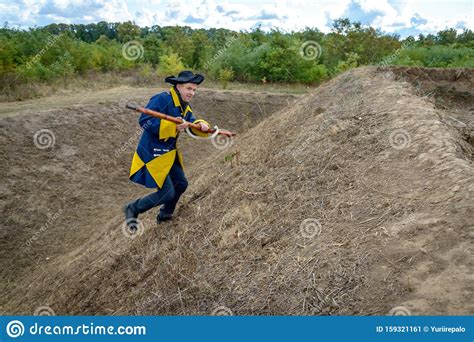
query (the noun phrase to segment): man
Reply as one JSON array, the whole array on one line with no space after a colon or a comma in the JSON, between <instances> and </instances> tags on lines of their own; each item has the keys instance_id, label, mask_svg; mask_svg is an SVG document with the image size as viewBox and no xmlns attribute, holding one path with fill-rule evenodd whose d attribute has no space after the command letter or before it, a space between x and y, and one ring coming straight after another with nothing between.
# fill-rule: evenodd
<instances>
[{"instance_id":1,"label":"man","mask_svg":"<svg viewBox=\"0 0 474 342\"><path fill-rule=\"evenodd\" d=\"M180 125L172 122L152 117L146 114L140 114L139 124L144 129L136 151L133 157L129 179L148 188L156 188L157 191L127 204L124 208L125 216L128 227L133 231L137 230L137 221L138 215L157 206L161 205L157 218L157 223L170 220L180 197L185 191L188 185L183 169L183 161L181 153L175 146L180 132L187 128L189 122L201 125L202 132L191 128L191 133L201 136L209 129L209 124L203 120L196 120L189 105L196 92L198 86L205 79L202 75L186 70L179 73L178 77L172 76L166 78L164 81L173 85L169 92L164 92L157 94L151 98L146 108L172 116L181 118L186 121Z\"/></svg>"}]
</instances>

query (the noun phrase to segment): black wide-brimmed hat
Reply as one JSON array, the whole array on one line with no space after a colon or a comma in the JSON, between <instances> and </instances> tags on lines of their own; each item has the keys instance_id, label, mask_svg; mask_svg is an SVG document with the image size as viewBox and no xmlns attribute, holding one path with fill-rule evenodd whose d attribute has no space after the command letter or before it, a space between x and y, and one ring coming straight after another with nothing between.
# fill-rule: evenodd
<instances>
[{"instance_id":1,"label":"black wide-brimmed hat","mask_svg":"<svg viewBox=\"0 0 474 342\"><path fill-rule=\"evenodd\" d=\"M186 70L179 72L178 77L172 76L167 77L165 78L165 82L175 85L178 84L190 83L194 83L198 85L204 81L204 76L200 74L194 74L192 71Z\"/></svg>"}]
</instances>

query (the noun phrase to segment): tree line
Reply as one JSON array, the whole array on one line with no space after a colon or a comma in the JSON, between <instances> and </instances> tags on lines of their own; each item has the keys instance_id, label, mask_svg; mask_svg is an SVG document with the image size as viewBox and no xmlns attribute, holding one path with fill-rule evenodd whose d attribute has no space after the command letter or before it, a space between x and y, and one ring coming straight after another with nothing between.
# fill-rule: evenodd
<instances>
[{"instance_id":1,"label":"tree line","mask_svg":"<svg viewBox=\"0 0 474 342\"><path fill-rule=\"evenodd\" d=\"M115 23L102 22L89 24L54 24L22 30L4 25L0 30L0 68L1 90L30 82L51 82L58 79L67 79L76 75L85 76L91 73L124 72L137 72L145 79L151 75L166 75L176 73L179 69L188 68L203 72L210 78L226 82L234 80L245 82L273 82L315 84L346 70L362 65L403 65L433 67L474 67L474 33L466 28L461 34L452 28L441 31L437 33L402 39L396 34L389 34L344 18L333 21L330 33L324 33L312 27L296 32L286 32L276 29L266 32L259 28L238 32L225 29L195 29L185 26L164 26L140 27L133 22Z\"/></svg>"}]
</instances>

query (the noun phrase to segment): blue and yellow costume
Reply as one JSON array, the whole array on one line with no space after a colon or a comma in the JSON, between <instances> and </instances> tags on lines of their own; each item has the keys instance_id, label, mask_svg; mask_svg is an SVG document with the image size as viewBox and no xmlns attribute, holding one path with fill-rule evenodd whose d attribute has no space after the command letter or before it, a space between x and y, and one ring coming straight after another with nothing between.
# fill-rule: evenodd
<instances>
[{"instance_id":1,"label":"blue and yellow costume","mask_svg":"<svg viewBox=\"0 0 474 342\"><path fill-rule=\"evenodd\" d=\"M158 205L162 205L157 220L160 222L171 218L180 197L186 190L188 183L184 173L183 158L176 145L178 136L177 124L166 120L162 120L142 113L138 122L144 130L133 157L129 177L131 181L142 185L148 188L157 188L155 192L131 202L124 207L127 226L132 230L137 230L137 219L138 215ZM145 108L178 118L183 118L186 122L197 123L202 122L210 126L206 121L196 119L189 104L182 100L176 86L178 84L191 83L200 84L204 79L203 75L194 74L190 71L182 71L177 77L171 76L164 80L174 85L168 92L163 92L152 97ZM201 136L208 134L190 128L191 133Z\"/></svg>"},{"instance_id":2,"label":"blue and yellow costume","mask_svg":"<svg viewBox=\"0 0 474 342\"><path fill-rule=\"evenodd\" d=\"M176 144L178 136L177 125L172 122L155 118L145 114L140 114L139 123L143 129L143 133L133 158L129 176L132 181L150 188L161 188L177 156L182 169L184 167L182 155L177 148ZM209 125L205 120L196 120L189 105L183 108L176 90L173 86L169 92L163 92L152 97L146 107L146 108L166 114L174 117L183 118L187 121L193 123L203 122ZM201 132L190 129L195 135L201 134Z\"/></svg>"}]
</instances>

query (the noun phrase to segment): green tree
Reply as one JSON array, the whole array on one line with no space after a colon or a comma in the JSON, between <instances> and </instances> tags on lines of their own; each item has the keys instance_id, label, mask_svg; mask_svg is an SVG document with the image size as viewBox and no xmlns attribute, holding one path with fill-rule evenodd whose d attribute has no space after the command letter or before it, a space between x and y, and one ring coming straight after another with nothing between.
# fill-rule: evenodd
<instances>
[{"instance_id":1,"label":"green tree","mask_svg":"<svg viewBox=\"0 0 474 342\"><path fill-rule=\"evenodd\" d=\"M175 75L177 74L185 68L181 60L180 56L176 53L171 53L168 55L164 55L160 57L160 62L157 70L157 74L160 76L164 76Z\"/></svg>"},{"instance_id":2,"label":"green tree","mask_svg":"<svg viewBox=\"0 0 474 342\"><path fill-rule=\"evenodd\" d=\"M146 63L150 63L154 66L158 65L159 61L160 55L162 55L164 51L163 42L159 39L157 35L152 33L144 38L143 48L144 46L144 59Z\"/></svg>"},{"instance_id":3,"label":"green tree","mask_svg":"<svg viewBox=\"0 0 474 342\"><path fill-rule=\"evenodd\" d=\"M204 30L198 30L192 34L191 38L192 46L192 53L191 57L190 64L194 69L201 69L204 65L204 64L210 57L212 50L212 45L209 39Z\"/></svg>"},{"instance_id":4,"label":"green tree","mask_svg":"<svg viewBox=\"0 0 474 342\"><path fill-rule=\"evenodd\" d=\"M439 44L445 45L455 43L457 35L457 33L455 29L454 28L450 28L442 31L439 31L436 37L436 42Z\"/></svg>"},{"instance_id":5,"label":"green tree","mask_svg":"<svg viewBox=\"0 0 474 342\"><path fill-rule=\"evenodd\" d=\"M220 82L223 89L226 89L228 85L229 82L233 80L234 74L232 68L224 68L220 70L219 69L219 74L218 78Z\"/></svg>"},{"instance_id":6,"label":"green tree","mask_svg":"<svg viewBox=\"0 0 474 342\"><path fill-rule=\"evenodd\" d=\"M185 65L192 65L192 57L194 52L194 48L191 37L189 29L191 28L187 27L172 26L174 27L167 27L163 28L164 34L165 49L167 54L173 53L177 53L180 57Z\"/></svg>"},{"instance_id":7,"label":"green tree","mask_svg":"<svg viewBox=\"0 0 474 342\"><path fill-rule=\"evenodd\" d=\"M128 21L129 22L125 22L118 25L117 30L118 40L123 43L133 40L134 40L139 37L140 33L140 27L135 24L134 22Z\"/></svg>"}]
</instances>

